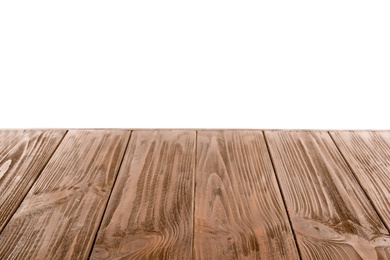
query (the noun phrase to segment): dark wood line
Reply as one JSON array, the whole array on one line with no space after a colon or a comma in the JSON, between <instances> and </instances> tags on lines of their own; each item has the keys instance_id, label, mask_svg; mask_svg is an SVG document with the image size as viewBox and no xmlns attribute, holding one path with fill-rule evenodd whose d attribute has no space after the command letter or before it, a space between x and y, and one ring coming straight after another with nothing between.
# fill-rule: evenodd
<instances>
[{"instance_id":1,"label":"dark wood line","mask_svg":"<svg viewBox=\"0 0 390 260\"><path fill-rule=\"evenodd\" d=\"M282 189L281 188L280 181L277 173L276 172L276 168L274 162L274 160L270 151L269 144L266 135L264 131L262 131L267 149L270 159L274 172L279 190L280 191L283 203L283 205L286 211L289 223L290 226L293 234L295 245L296 243L296 248L297 248L300 259L302 259L302 255L299 247L294 228L292 225L290 214L287 207L285 196Z\"/></svg>"},{"instance_id":2,"label":"dark wood line","mask_svg":"<svg viewBox=\"0 0 390 260\"><path fill-rule=\"evenodd\" d=\"M195 259L195 249L194 245L195 237L195 212L196 208L195 207L196 189L196 179L198 163L198 130L196 130L195 145L195 168L193 176L193 199L192 197L193 209L192 215L193 221L193 228L192 233L193 231L192 248L192 259Z\"/></svg>"},{"instance_id":3,"label":"dark wood line","mask_svg":"<svg viewBox=\"0 0 390 260\"><path fill-rule=\"evenodd\" d=\"M353 174L353 175L364 194L372 206L376 213L379 218L386 228L389 233L390 233L390 226L387 226L387 224L384 220L379 212L379 211L376 206L373 202L370 196L368 196L367 192L360 182L359 179L358 177L357 179L357 175L354 170L351 166L349 162L344 155L338 146L333 137L330 133L331 132L327 131L328 134L335 145L338 151L343 159L346 163L348 167L351 171Z\"/></svg>"},{"instance_id":4,"label":"dark wood line","mask_svg":"<svg viewBox=\"0 0 390 260\"><path fill-rule=\"evenodd\" d=\"M312 132L322 132L326 131L341 132L350 132L348 131L357 132L365 132L363 131L375 132L390 131L390 129L307 129L287 129L289 128L281 129L274 129L252 128L0 128L0 130L21 130L25 129L32 130L67 130L65 131L72 130L112 130L135 131L145 131L168 130L186 130L191 131L189 130L196 131L235 131L250 130L257 131L255 130L266 131L289 131Z\"/></svg>"},{"instance_id":5,"label":"dark wood line","mask_svg":"<svg viewBox=\"0 0 390 260\"><path fill-rule=\"evenodd\" d=\"M109 202L111 198L112 193L116 184L117 179L124 160L125 155L128 148L133 131L130 131L129 137L126 144L118 169L115 175L114 181L108 196L105 207L104 208L102 216L95 234L88 258L89 259L90 259L92 254L95 243L105 215Z\"/></svg>"},{"instance_id":6,"label":"dark wood line","mask_svg":"<svg viewBox=\"0 0 390 260\"><path fill-rule=\"evenodd\" d=\"M34 185L37 180L46 167L57 150L58 148L61 144L68 132L68 130L65 130L65 132L55 148L47 160L44 164L42 168L37 175L33 181L29 189L25 194L19 204L15 209L11 216L5 223L2 229L0 229L0 235L4 230L12 218L12 217L18 209L25 199L31 189Z\"/></svg>"}]
</instances>

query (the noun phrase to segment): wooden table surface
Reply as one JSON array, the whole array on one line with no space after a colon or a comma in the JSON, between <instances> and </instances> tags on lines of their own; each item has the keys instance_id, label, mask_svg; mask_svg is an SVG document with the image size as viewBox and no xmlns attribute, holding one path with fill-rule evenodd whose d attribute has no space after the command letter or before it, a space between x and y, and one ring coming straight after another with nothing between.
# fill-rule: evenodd
<instances>
[{"instance_id":1,"label":"wooden table surface","mask_svg":"<svg viewBox=\"0 0 390 260\"><path fill-rule=\"evenodd\" d=\"M178 130L72 129L27 129L23 130L0 130L0 259L266 259L390 259L390 131L224 130Z\"/></svg>"}]
</instances>

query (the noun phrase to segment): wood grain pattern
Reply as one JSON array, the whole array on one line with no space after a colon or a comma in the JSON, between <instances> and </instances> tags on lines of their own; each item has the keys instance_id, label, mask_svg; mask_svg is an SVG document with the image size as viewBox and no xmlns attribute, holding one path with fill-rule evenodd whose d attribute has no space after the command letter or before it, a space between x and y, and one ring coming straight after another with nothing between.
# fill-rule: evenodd
<instances>
[{"instance_id":1,"label":"wood grain pattern","mask_svg":"<svg viewBox=\"0 0 390 260\"><path fill-rule=\"evenodd\" d=\"M192 253L193 221L192 214L193 192L193 179L195 168L195 149L196 131L174 131L163 130L159 131L134 131L115 186L90 259L190 259Z\"/></svg>"},{"instance_id":2,"label":"wood grain pattern","mask_svg":"<svg viewBox=\"0 0 390 260\"><path fill-rule=\"evenodd\" d=\"M390 259L390 239L389 234L367 198L327 132L266 131L266 135L277 173L296 235L303 259Z\"/></svg>"},{"instance_id":3,"label":"wood grain pattern","mask_svg":"<svg viewBox=\"0 0 390 260\"><path fill-rule=\"evenodd\" d=\"M69 131L49 162L0 236L0 259L87 259L107 201L109 192L111 188L122 158L130 133L126 131L84 131Z\"/></svg>"},{"instance_id":4,"label":"wood grain pattern","mask_svg":"<svg viewBox=\"0 0 390 260\"><path fill-rule=\"evenodd\" d=\"M196 178L195 217L195 233L194 250L196 259L300 259L272 166L263 135L262 131L198 131L198 162Z\"/></svg>"},{"instance_id":5,"label":"wood grain pattern","mask_svg":"<svg viewBox=\"0 0 390 260\"><path fill-rule=\"evenodd\" d=\"M0 130L0 234L7 222L12 216L33 184L66 132L65 130L46 131L34 130Z\"/></svg>"},{"instance_id":6,"label":"wood grain pattern","mask_svg":"<svg viewBox=\"0 0 390 260\"><path fill-rule=\"evenodd\" d=\"M363 131L365 132L332 132L330 133L341 152L349 164L366 193L370 198L376 209L384 221L388 229L390 230L390 131L372 132Z\"/></svg>"}]
</instances>

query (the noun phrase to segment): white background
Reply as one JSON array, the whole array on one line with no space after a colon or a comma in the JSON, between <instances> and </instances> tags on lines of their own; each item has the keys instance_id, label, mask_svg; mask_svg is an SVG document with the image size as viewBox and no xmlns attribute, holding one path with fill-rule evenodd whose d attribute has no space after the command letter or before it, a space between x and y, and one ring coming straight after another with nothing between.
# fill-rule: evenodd
<instances>
[{"instance_id":1,"label":"white background","mask_svg":"<svg viewBox=\"0 0 390 260\"><path fill-rule=\"evenodd\" d=\"M389 105L390 69L390 5L388 1L257 1L201 1L79 1L0 1L0 128L35 127L218 128L291 128L330 129L390 129Z\"/></svg>"}]
</instances>

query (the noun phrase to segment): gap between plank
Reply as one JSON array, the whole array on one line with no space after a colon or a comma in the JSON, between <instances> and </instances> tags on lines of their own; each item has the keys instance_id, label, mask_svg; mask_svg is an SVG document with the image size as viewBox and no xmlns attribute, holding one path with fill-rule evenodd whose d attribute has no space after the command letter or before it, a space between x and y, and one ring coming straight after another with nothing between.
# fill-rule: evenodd
<instances>
[{"instance_id":1,"label":"gap between plank","mask_svg":"<svg viewBox=\"0 0 390 260\"><path fill-rule=\"evenodd\" d=\"M275 167L273 158L271 153L270 150L266 135L264 131L261 131L263 135L267 149L269 155L276 179L277 183L282 199L284 207L285 208L288 219L293 235L294 239L298 252L300 259L302 259L302 255L299 247L294 229L292 225L292 222L288 210L286 202L280 183L280 181L277 174L276 173L276 169Z\"/></svg>"},{"instance_id":2,"label":"gap between plank","mask_svg":"<svg viewBox=\"0 0 390 260\"><path fill-rule=\"evenodd\" d=\"M332 136L328 130L327 132L336 147L342 158L346 163L351 172L352 172L353 176L357 182L363 192L375 211L377 215L383 224L386 228L389 234L390 234L390 226L387 226L386 223L382 217L379 213L379 212L375 205L364 188L361 184L355 172L346 158L340 149Z\"/></svg>"},{"instance_id":3,"label":"gap between plank","mask_svg":"<svg viewBox=\"0 0 390 260\"><path fill-rule=\"evenodd\" d=\"M193 231L192 250L192 259L195 259L195 250L194 246L195 232L195 207L196 189L196 178L198 162L198 151L197 153L198 145L198 130L196 130L195 150L195 168L193 176L193 206L192 212L193 214Z\"/></svg>"},{"instance_id":4,"label":"gap between plank","mask_svg":"<svg viewBox=\"0 0 390 260\"><path fill-rule=\"evenodd\" d=\"M66 129L64 134L51 154L47 160L44 164L42 168L33 181L32 184L29 189L26 193L23 198L20 202L18 206L12 214L12 215L5 223L2 230L0 230L0 235L6 227L12 218L15 213L18 209L26 197L29 193L29 192L34 185L37 180L48 164L59 147L63 141L65 137L68 133L68 129L67 131ZM26 130L22 131L25 132ZM42 132L45 131L44 129ZM48 131L50 131L49 129Z\"/></svg>"},{"instance_id":5,"label":"gap between plank","mask_svg":"<svg viewBox=\"0 0 390 260\"><path fill-rule=\"evenodd\" d=\"M93 240L93 242L90 250L89 255L87 259L90 259L98 236L98 233L100 229L103 222L104 217L110 200L111 196L116 184L117 179L119 174L125 157L130 141L133 131L130 131L130 134L125 148L117 171L115 176L113 184L108 196L105 207L104 208L102 216Z\"/></svg>"}]
</instances>

